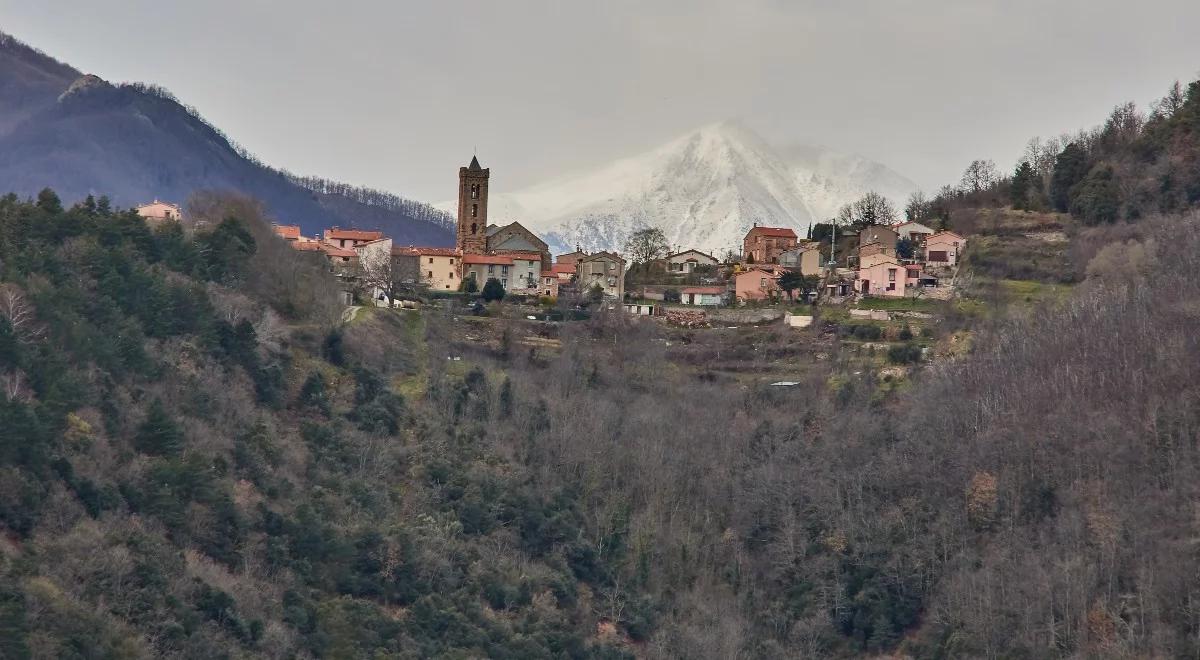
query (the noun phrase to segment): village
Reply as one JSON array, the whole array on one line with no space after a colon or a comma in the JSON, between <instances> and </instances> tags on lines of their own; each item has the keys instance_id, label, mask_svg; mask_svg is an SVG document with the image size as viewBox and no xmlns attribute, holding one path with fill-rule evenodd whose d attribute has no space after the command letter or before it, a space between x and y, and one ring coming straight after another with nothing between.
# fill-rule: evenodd
<instances>
[{"instance_id":1,"label":"village","mask_svg":"<svg viewBox=\"0 0 1200 660\"><path fill-rule=\"evenodd\" d=\"M332 227L310 238L296 225L274 223L271 230L295 250L321 253L342 284L345 305L408 306L423 297L454 297L488 303L506 298L547 307L603 305L609 310L619 306L631 315L661 318L677 325L693 327L736 319L758 322L782 320L793 327L808 327L814 316L799 312L797 305L840 304L871 298L947 299L952 295L956 269L967 242L963 236L916 222L848 228L817 241L812 235L802 238L791 228L754 225L743 238L740 255L731 250L722 259L697 249L663 250L640 263L630 263L623 255L609 251L552 254L547 243L519 222L489 223L488 204L490 171L475 158L459 171L458 208L454 247L401 245L379 230ZM157 200L136 208L139 214L151 221L181 219L184 211L176 205ZM721 311L741 309L749 313L732 316Z\"/></svg>"}]
</instances>

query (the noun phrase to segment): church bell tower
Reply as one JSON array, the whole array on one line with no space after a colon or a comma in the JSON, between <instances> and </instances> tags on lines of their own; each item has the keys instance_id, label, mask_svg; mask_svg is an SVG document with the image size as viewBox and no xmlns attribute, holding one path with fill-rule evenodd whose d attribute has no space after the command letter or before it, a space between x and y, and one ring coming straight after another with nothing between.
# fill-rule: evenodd
<instances>
[{"instance_id":1,"label":"church bell tower","mask_svg":"<svg viewBox=\"0 0 1200 660\"><path fill-rule=\"evenodd\" d=\"M481 167L477 158L473 156L469 167L460 167L459 176L460 187L459 192L457 235L456 247L462 254L485 254L487 247L487 219L488 185L490 170Z\"/></svg>"}]
</instances>

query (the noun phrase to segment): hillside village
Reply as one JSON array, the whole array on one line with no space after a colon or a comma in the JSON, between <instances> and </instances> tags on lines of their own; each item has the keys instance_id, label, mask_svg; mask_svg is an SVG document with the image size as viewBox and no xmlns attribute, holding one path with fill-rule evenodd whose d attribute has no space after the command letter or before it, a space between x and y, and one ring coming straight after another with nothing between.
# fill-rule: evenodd
<instances>
[{"instance_id":1,"label":"hillside village","mask_svg":"<svg viewBox=\"0 0 1200 660\"><path fill-rule=\"evenodd\" d=\"M692 248L669 249L659 244L639 263L611 251L551 254L548 243L517 221L497 225L488 215L490 172L475 157L460 171L455 247L403 245L376 229L331 227L312 237L304 236L299 225L275 223L271 229L295 250L322 253L343 284L343 302L348 305L365 302L378 306L393 306L425 297L481 296L483 302L509 298L549 307L600 303L621 304L628 313L695 327L726 308L778 309L778 314L757 315L756 320L776 320L797 303L843 304L870 298L949 298L953 291L954 275L968 240L954 231L934 229L917 221L839 228L823 240L800 236L791 228L754 225L743 238L741 254L730 253L720 258ZM185 212L177 205L155 200L136 209L152 223L180 219ZM789 323L803 327L811 323L812 315L787 313Z\"/></svg>"}]
</instances>

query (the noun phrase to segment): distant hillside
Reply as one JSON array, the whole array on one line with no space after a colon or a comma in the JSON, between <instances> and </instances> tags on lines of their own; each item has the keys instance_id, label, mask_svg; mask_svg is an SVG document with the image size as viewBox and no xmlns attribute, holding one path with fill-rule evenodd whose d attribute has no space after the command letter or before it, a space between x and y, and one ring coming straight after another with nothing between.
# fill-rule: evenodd
<instances>
[{"instance_id":1,"label":"distant hillside","mask_svg":"<svg viewBox=\"0 0 1200 660\"><path fill-rule=\"evenodd\" d=\"M108 194L116 205L131 206L156 198L183 202L195 189L234 189L261 199L279 221L299 225L310 235L332 225L378 228L404 243L446 245L452 241L449 216L416 202L380 193L373 196L347 195L345 191L364 191L338 183L316 193L292 175L269 168L248 154L197 113L160 88L146 85L112 85L97 77L85 75L8 36L0 34L0 180L5 190L29 197L48 185L68 202L93 194Z\"/></svg>"}]
</instances>

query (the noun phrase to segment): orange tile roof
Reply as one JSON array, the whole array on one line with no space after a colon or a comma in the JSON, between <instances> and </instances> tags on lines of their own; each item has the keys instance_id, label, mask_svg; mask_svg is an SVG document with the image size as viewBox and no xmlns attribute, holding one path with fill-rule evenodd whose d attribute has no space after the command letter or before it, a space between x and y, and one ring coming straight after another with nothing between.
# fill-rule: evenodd
<instances>
[{"instance_id":1,"label":"orange tile roof","mask_svg":"<svg viewBox=\"0 0 1200 660\"><path fill-rule=\"evenodd\" d=\"M575 274L576 270L575 266L572 264L559 264L557 263L552 265L548 272L557 275L571 275Z\"/></svg>"},{"instance_id":2,"label":"orange tile roof","mask_svg":"<svg viewBox=\"0 0 1200 660\"><path fill-rule=\"evenodd\" d=\"M272 224L272 228L275 234L285 239L294 240L298 240L301 236L301 231L299 225L288 225Z\"/></svg>"},{"instance_id":3,"label":"orange tile roof","mask_svg":"<svg viewBox=\"0 0 1200 660\"><path fill-rule=\"evenodd\" d=\"M383 238L383 233L380 231L345 229L335 227L333 228L324 230L324 238L327 240L337 240L341 239L350 240L354 240L371 241Z\"/></svg>"},{"instance_id":4,"label":"orange tile roof","mask_svg":"<svg viewBox=\"0 0 1200 660\"><path fill-rule=\"evenodd\" d=\"M293 249L301 251L317 251L321 249L319 242L308 240L298 240L290 243L290 245Z\"/></svg>"},{"instance_id":5,"label":"orange tile roof","mask_svg":"<svg viewBox=\"0 0 1200 660\"><path fill-rule=\"evenodd\" d=\"M512 257L500 255L481 255L469 254L463 256L463 264L469 264L513 265L513 261Z\"/></svg>"},{"instance_id":6,"label":"orange tile roof","mask_svg":"<svg viewBox=\"0 0 1200 660\"><path fill-rule=\"evenodd\" d=\"M344 257L357 257L357 253L355 250L348 248L343 248L327 243L320 243L320 249L329 256Z\"/></svg>"},{"instance_id":7,"label":"orange tile roof","mask_svg":"<svg viewBox=\"0 0 1200 660\"><path fill-rule=\"evenodd\" d=\"M789 228L767 227L753 227L747 235L747 236L759 234L766 236L796 238L797 236L793 230Z\"/></svg>"}]
</instances>

